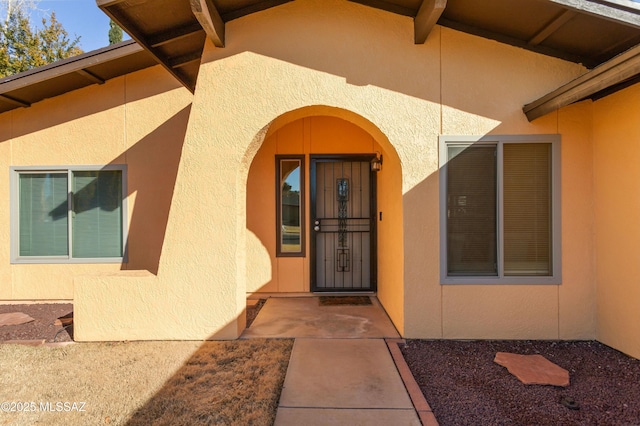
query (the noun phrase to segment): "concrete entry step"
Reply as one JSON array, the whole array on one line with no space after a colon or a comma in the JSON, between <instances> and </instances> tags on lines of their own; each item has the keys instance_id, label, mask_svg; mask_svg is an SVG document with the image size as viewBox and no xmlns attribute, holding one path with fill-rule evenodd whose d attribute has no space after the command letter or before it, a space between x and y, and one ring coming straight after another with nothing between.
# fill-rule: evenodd
<instances>
[{"instance_id":1,"label":"concrete entry step","mask_svg":"<svg viewBox=\"0 0 640 426\"><path fill-rule=\"evenodd\" d=\"M387 424L420 425L420 422L387 348L385 341L381 339L306 339L302 338L295 341L281 396L275 425L326 424Z\"/></svg>"},{"instance_id":2,"label":"concrete entry step","mask_svg":"<svg viewBox=\"0 0 640 426\"><path fill-rule=\"evenodd\" d=\"M269 298L250 327L244 331L241 338L297 338L301 337L316 338L396 338L400 337L394 326L379 302L375 297L371 297L372 305L337 305L321 306L318 297L305 297L301 298Z\"/></svg>"}]
</instances>

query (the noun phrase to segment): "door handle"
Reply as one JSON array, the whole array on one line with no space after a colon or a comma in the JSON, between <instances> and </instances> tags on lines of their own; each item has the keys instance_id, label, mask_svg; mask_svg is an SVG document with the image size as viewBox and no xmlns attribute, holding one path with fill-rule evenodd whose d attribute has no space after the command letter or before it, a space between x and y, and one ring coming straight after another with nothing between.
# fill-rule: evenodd
<instances>
[{"instance_id":1,"label":"door handle","mask_svg":"<svg viewBox=\"0 0 640 426\"><path fill-rule=\"evenodd\" d=\"M317 220L313 223L315 224L314 229L316 232L320 231L320 222L321 221Z\"/></svg>"}]
</instances>

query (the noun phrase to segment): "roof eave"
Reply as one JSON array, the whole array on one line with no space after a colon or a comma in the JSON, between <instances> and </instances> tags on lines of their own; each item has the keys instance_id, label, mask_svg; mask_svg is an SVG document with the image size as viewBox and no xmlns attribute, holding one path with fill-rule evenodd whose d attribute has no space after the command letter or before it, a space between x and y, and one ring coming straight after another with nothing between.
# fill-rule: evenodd
<instances>
[{"instance_id":1,"label":"roof eave","mask_svg":"<svg viewBox=\"0 0 640 426\"><path fill-rule=\"evenodd\" d=\"M530 122L549 113L576 102L592 97L598 93L637 77L640 75L640 44L604 63L576 79L564 85L542 97L524 106L523 111Z\"/></svg>"}]
</instances>

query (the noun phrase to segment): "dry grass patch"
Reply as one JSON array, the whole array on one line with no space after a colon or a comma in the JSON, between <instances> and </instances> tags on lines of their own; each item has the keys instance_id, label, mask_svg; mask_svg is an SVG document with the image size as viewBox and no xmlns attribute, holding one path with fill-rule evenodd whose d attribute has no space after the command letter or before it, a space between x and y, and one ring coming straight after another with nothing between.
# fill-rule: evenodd
<instances>
[{"instance_id":1,"label":"dry grass patch","mask_svg":"<svg viewBox=\"0 0 640 426\"><path fill-rule=\"evenodd\" d=\"M272 424L292 347L294 340L268 340L256 339L221 342L167 342L83 343L57 348L0 345L0 401L35 402L37 410L33 412L0 412L0 424L40 424L55 425L116 424L165 424L169 425L190 424ZM54 406L58 402L85 402L84 411L56 412L41 410L40 402Z\"/></svg>"}]
</instances>

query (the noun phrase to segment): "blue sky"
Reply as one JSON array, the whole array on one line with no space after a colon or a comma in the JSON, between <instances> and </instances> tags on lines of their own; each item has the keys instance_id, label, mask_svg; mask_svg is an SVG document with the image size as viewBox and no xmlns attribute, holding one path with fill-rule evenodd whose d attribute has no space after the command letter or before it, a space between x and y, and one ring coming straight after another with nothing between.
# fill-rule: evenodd
<instances>
[{"instance_id":1,"label":"blue sky","mask_svg":"<svg viewBox=\"0 0 640 426\"><path fill-rule=\"evenodd\" d=\"M36 2L38 10L32 12L32 17L31 21L33 25L41 26L41 20L44 14L54 11L57 19L63 26L71 38L75 35L80 37L80 47L86 52L108 46L109 17L100 10L96 4L96 0L40 0ZM125 39L128 38L125 34Z\"/></svg>"}]
</instances>

